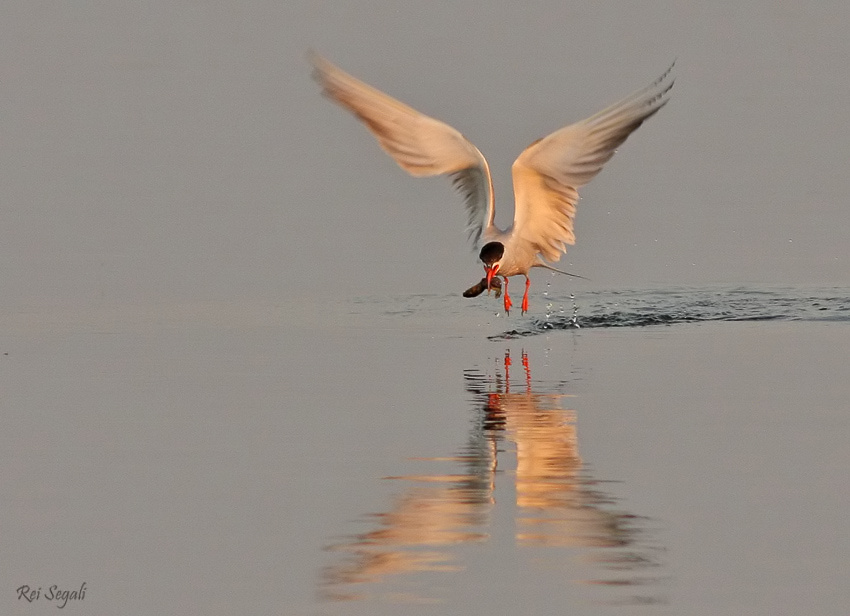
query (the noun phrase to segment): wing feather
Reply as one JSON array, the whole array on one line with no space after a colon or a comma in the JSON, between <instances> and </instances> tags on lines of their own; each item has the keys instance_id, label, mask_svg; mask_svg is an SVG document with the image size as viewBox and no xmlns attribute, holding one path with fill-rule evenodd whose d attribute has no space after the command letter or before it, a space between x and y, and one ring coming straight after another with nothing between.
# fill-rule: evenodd
<instances>
[{"instance_id":1,"label":"wing feather","mask_svg":"<svg viewBox=\"0 0 850 616\"><path fill-rule=\"evenodd\" d=\"M568 246L575 243L574 224L579 189L593 179L629 135L667 103L669 92L673 85L672 66L653 83L586 119L563 128L532 144L517 158L512 167L515 198L514 232L531 244L549 261L557 262Z\"/></svg>"},{"instance_id":2,"label":"wing feather","mask_svg":"<svg viewBox=\"0 0 850 616\"><path fill-rule=\"evenodd\" d=\"M448 175L464 199L468 215L468 227L470 238L476 245L485 227L493 226L494 216L494 195L489 167L481 152L456 129L424 114L353 77L318 55L312 54L310 59L314 67L314 77L323 88L323 93L358 117L377 139L384 151L392 157L402 169L417 177Z\"/></svg>"}]
</instances>

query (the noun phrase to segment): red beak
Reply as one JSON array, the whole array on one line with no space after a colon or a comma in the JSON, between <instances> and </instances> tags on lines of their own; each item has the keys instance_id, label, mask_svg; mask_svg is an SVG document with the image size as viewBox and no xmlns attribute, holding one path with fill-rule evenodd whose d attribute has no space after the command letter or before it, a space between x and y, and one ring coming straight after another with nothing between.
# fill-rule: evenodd
<instances>
[{"instance_id":1,"label":"red beak","mask_svg":"<svg viewBox=\"0 0 850 616\"><path fill-rule=\"evenodd\" d=\"M497 266L485 266L486 274L487 290L489 295L490 288L490 284L497 271Z\"/></svg>"}]
</instances>

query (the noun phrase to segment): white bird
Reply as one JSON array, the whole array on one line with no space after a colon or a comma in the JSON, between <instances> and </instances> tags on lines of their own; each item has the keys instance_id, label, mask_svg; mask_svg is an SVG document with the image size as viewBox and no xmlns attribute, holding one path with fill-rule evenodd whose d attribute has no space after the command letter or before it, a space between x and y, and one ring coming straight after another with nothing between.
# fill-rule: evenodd
<instances>
[{"instance_id":1,"label":"white bird","mask_svg":"<svg viewBox=\"0 0 850 616\"><path fill-rule=\"evenodd\" d=\"M564 274L549 263L558 261L568 245L575 244L574 223L579 188L591 181L630 134L665 105L673 85L672 66L657 80L585 120L567 126L529 145L512 164L515 205L514 222L505 232L495 226L494 193L489 166L480 151L456 129L424 114L355 78L316 54L310 54L315 78L323 88L323 93L358 117L374 135L383 149L407 172L418 177L449 175L465 199L470 237L484 265L486 276L476 293L491 288L493 276L504 278L504 307L507 314L512 306L507 290L508 276L524 275L526 282L521 312L528 311L529 269L540 266Z\"/></svg>"}]
</instances>

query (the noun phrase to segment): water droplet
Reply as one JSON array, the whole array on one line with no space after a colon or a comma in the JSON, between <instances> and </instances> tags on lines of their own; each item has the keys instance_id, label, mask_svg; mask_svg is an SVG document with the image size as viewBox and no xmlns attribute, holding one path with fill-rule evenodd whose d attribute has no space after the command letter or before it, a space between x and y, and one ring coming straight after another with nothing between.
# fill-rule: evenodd
<instances>
[{"instance_id":1,"label":"water droplet","mask_svg":"<svg viewBox=\"0 0 850 616\"><path fill-rule=\"evenodd\" d=\"M575 328L580 328L577 317L578 307L574 295L571 291L570 295L573 305L573 315L570 321L570 325Z\"/></svg>"}]
</instances>

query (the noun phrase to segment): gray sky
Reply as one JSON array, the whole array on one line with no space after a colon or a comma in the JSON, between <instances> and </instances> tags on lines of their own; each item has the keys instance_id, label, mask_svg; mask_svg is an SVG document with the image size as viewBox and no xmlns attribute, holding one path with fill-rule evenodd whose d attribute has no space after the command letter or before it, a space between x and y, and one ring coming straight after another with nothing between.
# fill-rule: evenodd
<instances>
[{"instance_id":1,"label":"gray sky","mask_svg":"<svg viewBox=\"0 0 850 616\"><path fill-rule=\"evenodd\" d=\"M577 243L561 263L600 286L726 282L847 284L850 267L850 184L847 110L850 6L836 1L781 7L775 3L457 2L403 3L373 0L345 3L254 0L227 3L153 0L142 4L85 2L5 3L0 9L0 157L0 282L4 306L253 298L285 303L329 294L458 293L481 277L481 267L465 242L463 207L445 179L415 180L396 167L357 121L319 96L304 55L311 47L366 81L461 130L490 160L496 183L497 222L508 224L513 213L509 164L530 141L588 115L652 80L677 57L677 80L671 103L637 132L582 194L576 225Z\"/></svg>"}]
</instances>

